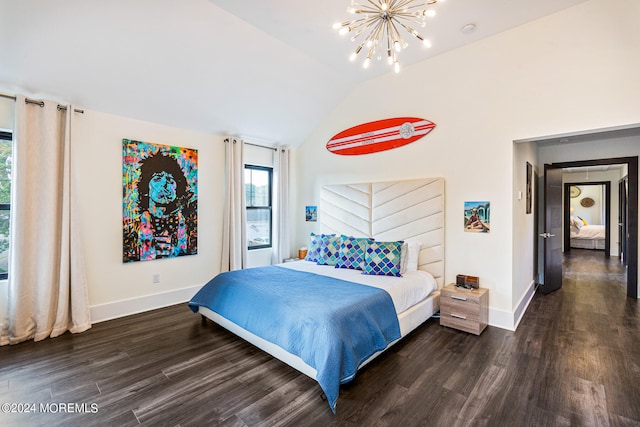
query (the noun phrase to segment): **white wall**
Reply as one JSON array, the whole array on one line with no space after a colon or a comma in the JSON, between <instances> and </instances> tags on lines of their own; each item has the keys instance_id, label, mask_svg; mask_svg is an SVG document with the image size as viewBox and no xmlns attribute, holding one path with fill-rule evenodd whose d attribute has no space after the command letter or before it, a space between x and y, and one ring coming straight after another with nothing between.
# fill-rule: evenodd
<instances>
[{"instance_id":1,"label":"white wall","mask_svg":"<svg viewBox=\"0 0 640 427\"><path fill-rule=\"evenodd\" d=\"M635 0L592 0L572 8L404 69L399 75L388 75L362 83L343 100L295 153L292 175L295 185L292 218L301 217L305 205L317 205L320 187L325 184L437 176L445 177L446 185L446 281L453 281L457 273L478 275L482 286L490 289L490 324L514 329L519 313L518 305L526 296L532 282L534 238L532 234L533 220L522 215L521 205L513 200L521 182L514 178L530 153L514 155L513 141L534 137L616 126L640 122L640 80L636 76L640 63L637 47L640 43L640 29L635 23L640 17L640 11ZM337 132L363 122L404 115L422 117L438 124L434 131L421 140L395 150L363 156L341 157L328 152L324 145ZM492 228L489 234L464 233L461 227L464 200L489 200L492 208ZM296 221L293 247L305 245L313 224Z\"/></svg>"},{"instance_id":2,"label":"white wall","mask_svg":"<svg viewBox=\"0 0 640 427\"><path fill-rule=\"evenodd\" d=\"M85 114L76 116L72 155L79 195L79 210L93 321L119 316L188 300L198 289L219 271L220 266L224 165L224 146L222 138L151 123L85 110ZM122 138L198 149L198 254L170 259L126 263L122 262ZM153 274L160 274L160 284L152 284Z\"/></svg>"},{"instance_id":3,"label":"white wall","mask_svg":"<svg viewBox=\"0 0 640 427\"><path fill-rule=\"evenodd\" d=\"M224 147L223 138L97 112L85 109L85 114L76 114L72 153L73 172L78 191L78 206L92 318L95 322L186 301L220 269L224 165ZM198 149L198 255L126 264L122 262L122 138ZM10 101L0 108L0 123L9 123L7 116L13 120L14 102ZM0 315L4 315L6 300L6 280L0 283ZM153 274L160 274L160 284L153 284Z\"/></svg>"},{"instance_id":4,"label":"white wall","mask_svg":"<svg viewBox=\"0 0 640 427\"><path fill-rule=\"evenodd\" d=\"M537 175L543 174L537 164L537 147L535 143L514 143L513 160L513 193L512 198L513 220L513 245L512 252L518 255L514 258L512 298L513 316L516 327L520 318L534 294L535 290L537 269L535 259L537 238L536 229L537 201L535 197L536 187L535 183ZM527 196L527 186L526 165L528 161L532 166L532 177L531 187L532 193L531 212L527 214L526 210Z\"/></svg>"},{"instance_id":5,"label":"white wall","mask_svg":"<svg viewBox=\"0 0 640 427\"><path fill-rule=\"evenodd\" d=\"M606 216L602 210L605 209L604 184L599 185L575 185L581 192L579 196L574 198L570 198L570 203L571 215L578 217L584 220L589 224L605 224ZM563 174L563 184L567 182L579 182L575 180L584 180L584 173L579 176L573 177L564 175L576 175L574 174ZM588 197L593 200L594 205L586 207L582 206L581 200Z\"/></svg>"}]
</instances>

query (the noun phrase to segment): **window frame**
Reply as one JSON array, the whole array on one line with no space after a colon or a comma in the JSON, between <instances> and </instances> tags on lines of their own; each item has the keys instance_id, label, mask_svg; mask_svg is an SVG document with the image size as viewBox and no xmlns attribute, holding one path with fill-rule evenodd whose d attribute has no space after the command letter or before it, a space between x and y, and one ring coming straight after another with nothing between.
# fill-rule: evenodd
<instances>
[{"instance_id":1,"label":"window frame","mask_svg":"<svg viewBox=\"0 0 640 427\"><path fill-rule=\"evenodd\" d=\"M0 140L7 141L13 141L13 132L2 130L0 132ZM11 214L11 203L0 203L0 211L5 211L5 210L9 212L9 218ZM0 272L0 280L7 280L9 273L8 271L4 273Z\"/></svg>"},{"instance_id":2,"label":"window frame","mask_svg":"<svg viewBox=\"0 0 640 427\"><path fill-rule=\"evenodd\" d=\"M252 210L256 211L265 210L269 212L269 242L268 244L249 246L249 240L247 240L247 250L265 249L273 247L273 208L272 204L273 200L273 169L272 167L249 164L244 164L244 170L259 171L264 171L268 172L268 205L250 205L246 195L246 181L245 184L245 189L244 193L245 197L245 203L246 211ZM247 226L249 223L245 221Z\"/></svg>"}]
</instances>

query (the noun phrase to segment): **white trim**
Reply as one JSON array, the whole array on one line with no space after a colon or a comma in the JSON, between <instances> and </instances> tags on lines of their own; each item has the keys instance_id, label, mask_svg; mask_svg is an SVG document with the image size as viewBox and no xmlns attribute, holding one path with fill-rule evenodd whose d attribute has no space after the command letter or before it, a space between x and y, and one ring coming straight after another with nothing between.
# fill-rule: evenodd
<instances>
[{"instance_id":1,"label":"white trim","mask_svg":"<svg viewBox=\"0 0 640 427\"><path fill-rule=\"evenodd\" d=\"M489 308L489 318L488 325L512 331L516 330L535 294L536 284L534 280L533 279L513 312Z\"/></svg>"},{"instance_id":2,"label":"white trim","mask_svg":"<svg viewBox=\"0 0 640 427\"><path fill-rule=\"evenodd\" d=\"M90 307L92 324L153 310L173 305L187 302L201 289L202 285L155 294L93 306ZM184 310L188 310L186 304Z\"/></svg>"},{"instance_id":3,"label":"white trim","mask_svg":"<svg viewBox=\"0 0 640 427\"><path fill-rule=\"evenodd\" d=\"M516 308L514 312L514 330L517 328L535 294L536 284L535 280L532 280L529 285L528 288L522 297Z\"/></svg>"},{"instance_id":4,"label":"white trim","mask_svg":"<svg viewBox=\"0 0 640 427\"><path fill-rule=\"evenodd\" d=\"M489 319L488 324L491 326L512 331L515 331L513 319L514 314L508 311L500 310L489 307Z\"/></svg>"}]
</instances>

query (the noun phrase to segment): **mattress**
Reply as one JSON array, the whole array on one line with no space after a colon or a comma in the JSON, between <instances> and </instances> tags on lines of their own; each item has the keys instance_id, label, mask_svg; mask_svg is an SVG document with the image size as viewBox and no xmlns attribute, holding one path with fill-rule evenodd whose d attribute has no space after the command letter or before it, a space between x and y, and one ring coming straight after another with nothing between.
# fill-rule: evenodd
<instances>
[{"instance_id":1,"label":"mattress","mask_svg":"<svg viewBox=\"0 0 640 427\"><path fill-rule=\"evenodd\" d=\"M571 248L580 249L605 250L605 239L592 239L570 238L570 244Z\"/></svg>"},{"instance_id":2,"label":"mattress","mask_svg":"<svg viewBox=\"0 0 640 427\"><path fill-rule=\"evenodd\" d=\"M401 338L408 334L439 310L439 292L434 278L429 273L422 271L407 272L403 277L372 276L364 275L359 270L338 269L328 266L319 266L315 263L307 261L297 261L278 265L293 270L304 271L376 287L387 291L391 297L397 312ZM200 306L198 312L242 338L253 344L315 380L318 372L299 357L268 341L244 329L206 307ZM385 350L373 354L359 366L364 366ZM396 340L387 347L395 344Z\"/></svg>"},{"instance_id":3,"label":"mattress","mask_svg":"<svg viewBox=\"0 0 640 427\"><path fill-rule=\"evenodd\" d=\"M605 237L606 233L604 225L586 225L579 228L571 226L570 245L573 248L590 249L605 250Z\"/></svg>"},{"instance_id":4,"label":"mattress","mask_svg":"<svg viewBox=\"0 0 640 427\"><path fill-rule=\"evenodd\" d=\"M397 313L402 313L417 303L423 300L438 288L435 280L432 275L425 271L420 270L407 272L403 273L402 277L383 276L373 275L363 275L361 270L336 268L325 265L318 265L314 262L301 260L278 265L283 267L299 271L304 271L379 288L388 292L391 296Z\"/></svg>"}]
</instances>

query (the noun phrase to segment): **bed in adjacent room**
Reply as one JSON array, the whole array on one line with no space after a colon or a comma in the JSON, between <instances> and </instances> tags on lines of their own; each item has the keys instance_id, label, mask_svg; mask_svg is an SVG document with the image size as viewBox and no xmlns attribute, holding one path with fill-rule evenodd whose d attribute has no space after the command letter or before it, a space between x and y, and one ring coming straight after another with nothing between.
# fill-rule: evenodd
<instances>
[{"instance_id":1,"label":"bed in adjacent room","mask_svg":"<svg viewBox=\"0 0 640 427\"><path fill-rule=\"evenodd\" d=\"M587 224L579 218L572 218L570 222L570 244L571 248L589 249L596 250L605 250L605 237L606 239L605 225L596 224L596 225Z\"/></svg>"},{"instance_id":2,"label":"bed in adjacent room","mask_svg":"<svg viewBox=\"0 0 640 427\"><path fill-rule=\"evenodd\" d=\"M191 308L317 381L324 392L331 409L335 411L340 385L352 380L359 369L428 319L439 310L439 289L443 287L444 265L444 181L438 178L378 183L326 186L322 188L318 219L322 233L310 233L307 260L223 273L215 277L196 294L189 304Z\"/></svg>"}]
</instances>

